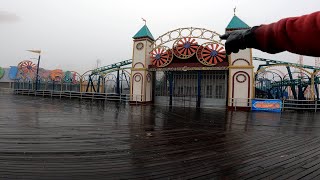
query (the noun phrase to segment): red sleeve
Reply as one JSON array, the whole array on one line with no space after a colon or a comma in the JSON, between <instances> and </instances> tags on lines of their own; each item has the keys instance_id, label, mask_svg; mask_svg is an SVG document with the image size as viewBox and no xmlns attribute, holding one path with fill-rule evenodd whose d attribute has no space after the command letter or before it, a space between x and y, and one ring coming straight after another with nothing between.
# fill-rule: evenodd
<instances>
[{"instance_id":1,"label":"red sleeve","mask_svg":"<svg viewBox=\"0 0 320 180\"><path fill-rule=\"evenodd\" d=\"M255 37L257 41L260 50L270 53L276 53L284 51L288 51L294 53L311 56L320 57L320 11L299 17L295 17L283 19L275 23L267 25L263 25L258 28L254 31Z\"/></svg>"}]
</instances>

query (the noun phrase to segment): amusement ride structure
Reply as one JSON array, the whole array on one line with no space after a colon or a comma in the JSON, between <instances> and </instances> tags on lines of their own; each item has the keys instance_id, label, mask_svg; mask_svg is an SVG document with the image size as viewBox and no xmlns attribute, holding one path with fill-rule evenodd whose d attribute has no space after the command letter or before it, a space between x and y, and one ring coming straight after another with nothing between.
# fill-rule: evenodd
<instances>
[{"instance_id":1,"label":"amusement ride structure","mask_svg":"<svg viewBox=\"0 0 320 180\"><path fill-rule=\"evenodd\" d=\"M274 99L278 98L279 99L285 98L301 100L311 99L315 96L316 99L319 99L319 76L320 68L315 66L303 65L301 56L299 62L300 63L292 63L275 60L264 59L262 58L253 57L253 61L254 60L265 62L265 64L260 64L256 71L255 75L256 97ZM292 71L293 68L296 71Z\"/></svg>"},{"instance_id":2,"label":"amusement ride structure","mask_svg":"<svg viewBox=\"0 0 320 180\"><path fill-rule=\"evenodd\" d=\"M293 63L256 57L252 57L252 49L245 49L236 54L227 55L217 32L203 28L189 27L171 30L155 39L145 24L134 36L133 58L87 71L82 74L72 71L64 71L60 69L48 70L41 68L37 69L37 64L30 60L24 60L10 70L10 75L15 81L15 89L24 89L35 90L36 79L40 80L38 91L91 93L100 94L128 95L128 101L144 103L153 102L160 104L165 104L181 106L187 104L191 106L202 107L215 105L228 106L233 106L233 101L238 98L249 99L257 98L272 99L319 100L320 69L319 64L319 58L315 58L315 66L304 65L302 55L297 63ZM227 26L226 31L231 31L250 27L235 15ZM254 73L253 60L262 62ZM239 104L246 107L250 101L246 100ZM0 75L4 76L1 68Z\"/></svg>"}]
</instances>

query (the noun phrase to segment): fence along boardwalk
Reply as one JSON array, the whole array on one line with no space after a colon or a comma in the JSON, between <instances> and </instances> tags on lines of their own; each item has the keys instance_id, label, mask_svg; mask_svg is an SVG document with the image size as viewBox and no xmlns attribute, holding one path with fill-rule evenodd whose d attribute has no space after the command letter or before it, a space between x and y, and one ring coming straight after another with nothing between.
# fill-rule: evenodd
<instances>
[{"instance_id":1,"label":"fence along boardwalk","mask_svg":"<svg viewBox=\"0 0 320 180\"><path fill-rule=\"evenodd\" d=\"M56 91L42 90L34 91L36 90L24 89L16 89L12 91L14 92L13 93L17 95L21 95L49 97L67 98L72 99L70 98L85 99L105 100L114 101L121 101L128 102L130 98L130 95L128 94L105 93L89 92L84 92L64 91Z\"/></svg>"},{"instance_id":2,"label":"fence along boardwalk","mask_svg":"<svg viewBox=\"0 0 320 180\"><path fill-rule=\"evenodd\" d=\"M0 95L0 177L10 179L30 179L43 178L66 179L184 179L192 178L203 179L217 178L240 179L313 179L319 179L320 169L320 128L319 113L308 113L286 112L281 113L247 112L228 112L224 110L210 109L194 110L196 109L143 106L131 106L115 102L83 100L79 101L71 99L47 98L28 96Z\"/></svg>"}]
</instances>

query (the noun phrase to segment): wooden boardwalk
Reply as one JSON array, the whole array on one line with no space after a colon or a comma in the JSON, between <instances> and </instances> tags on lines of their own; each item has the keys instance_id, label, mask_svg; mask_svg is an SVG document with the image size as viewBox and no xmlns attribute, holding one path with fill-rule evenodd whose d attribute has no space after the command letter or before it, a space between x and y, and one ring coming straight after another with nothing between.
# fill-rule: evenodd
<instances>
[{"instance_id":1,"label":"wooden boardwalk","mask_svg":"<svg viewBox=\"0 0 320 180\"><path fill-rule=\"evenodd\" d=\"M285 112L281 114L240 112L227 112L221 109L204 109L198 110L192 109L143 106L131 106L114 102L71 99L55 99L29 96L9 95L0 95L0 179L7 179L320 179L320 113Z\"/></svg>"}]
</instances>

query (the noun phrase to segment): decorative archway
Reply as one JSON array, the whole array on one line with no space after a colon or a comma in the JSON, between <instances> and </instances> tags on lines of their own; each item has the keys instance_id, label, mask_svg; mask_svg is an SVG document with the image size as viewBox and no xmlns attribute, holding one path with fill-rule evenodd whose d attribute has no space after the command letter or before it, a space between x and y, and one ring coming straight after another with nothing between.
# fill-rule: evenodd
<instances>
[{"instance_id":1,"label":"decorative archway","mask_svg":"<svg viewBox=\"0 0 320 180\"><path fill-rule=\"evenodd\" d=\"M180 28L169 31L166 33L160 36L156 39L152 45L152 48L157 48L155 47L161 46L169 42L179 40L185 37L196 38L214 42L222 45L221 40L219 37L221 35L213 31L203 28L192 27L188 27L184 28Z\"/></svg>"},{"instance_id":2,"label":"decorative archway","mask_svg":"<svg viewBox=\"0 0 320 180\"><path fill-rule=\"evenodd\" d=\"M204 66L213 66L224 61L227 61L224 46L221 42L222 41L219 37L219 34L214 31L209 30L204 28L187 27L185 28L181 28L175 29L164 34L158 37L151 46L152 50L150 52L151 60L151 64L158 68L162 68L168 66L172 61L175 56L179 59L188 59L196 55L196 59Z\"/></svg>"}]
</instances>

